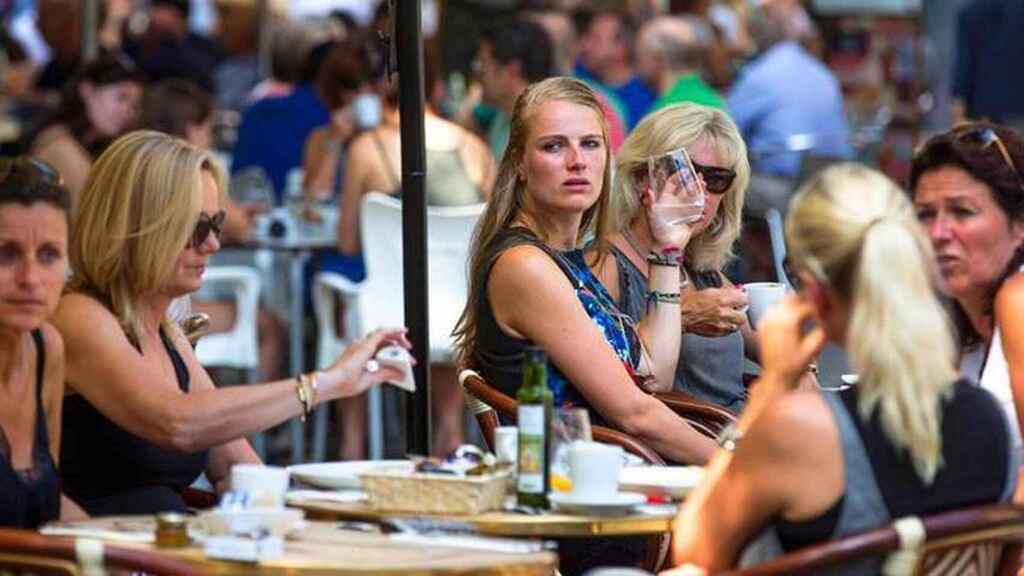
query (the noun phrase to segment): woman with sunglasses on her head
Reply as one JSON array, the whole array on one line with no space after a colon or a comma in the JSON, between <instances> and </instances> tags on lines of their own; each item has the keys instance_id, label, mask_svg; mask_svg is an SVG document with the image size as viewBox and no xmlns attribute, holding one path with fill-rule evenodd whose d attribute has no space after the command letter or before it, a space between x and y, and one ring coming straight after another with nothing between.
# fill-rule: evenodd
<instances>
[{"instance_id":1,"label":"woman with sunglasses on her head","mask_svg":"<svg viewBox=\"0 0 1024 576\"><path fill-rule=\"evenodd\" d=\"M57 466L61 439L61 411L64 392L64 352L61 336L46 320L57 306L67 267L67 250L69 195L53 169L40 161L23 158L0 158L0 526L34 528L50 520L83 515L79 508L61 495Z\"/></svg>"},{"instance_id":2,"label":"woman with sunglasses on her head","mask_svg":"<svg viewBox=\"0 0 1024 576\"><path fill-rule=\"evenodd\" d=\"M462 364L480 370L487 381L513 398L521 382L523 354L530 344L542 347L549 357L549 383L557 406L573 405L589 408L592 420L629 433L672 461L703 464L714 450L714 444L644 390L657 385L660 378L673 379L679 337L678 322L679 271L675 255L690 235L686 226L660 226L655 232L651 286L666 296L654 306L666 308L658 335L669 341L655 348L644 342L629 317L619 311L610 296L588 267L593 259L605 256L611 191L607 131L602 109L591 89L575 79L556 77L533 84L518 97L513 112L509 144L500 165L494 190L476 230L471 249L469 298L455 334ZM580 245L586 235L593 233L594 251L585 259ZM653 202L648 196L644 204L649 210Z\"/></svg>"},{"instance_id":3,"label":"woman with sunglasses on her head","mask_svg":"<svg viewBox=\"0 0 1024 576\"><path fill-rule=\"evenodd\" d=\"M734 123L723 111L690 103L664 108L645 117L631 133L617 154L613 201L617 233L610 238L611 255L596 271L621 309L639 322L649 311L649 265L645 258L654 246L648 218L640 202L643 191L649 186L648 159L682 148L689 156L703 185L704 207L700 220L689 225L692 232L681 264L684 277L689 280L682 290L682 338L674 381L676 388L737 413L742 410L747 394L742 378L744 353L756 360L757 343L743 308L749 303L745 293L728 282L721 270L732 255L731 248L739 232L744 195L750 172L745 145ZM672 380L666 380L662 391L672 389Z\"/></svg>"},{"instance_id":4,"label":"woman with sunglasses on her head","mask_svg":"<svg viewBox=\"0 0 1024 576\"><path fill-rule=\"evenodd\" d=\"M208 154L180 140L155 132L138 130L117 140L96 161L80 197L70 247L72 275L53 321L64 338L67 364L62 478L68 494L93 514L142 513L186 509L180 493L202 472L220 489L233 464L259 461L244 437L296 416L306 416L315 404L359 393L384 380L400 377L394 369L367 370L368 362L384 344L409 345L402 330L380 330L355 343L328 369L266 384L216 389L180 329L167 316L170 301L199 289L207 259L218 250L223 216L224 173Z\"/></svg>"},{"instance_id":5,"label":"woman with sunglasses on her head","mask_svg":"<svg viewBox=\"0 0 1024 576\"><path fill-rule=\"evenodd\" d=\"M1014 453L1006 420L993 396L956 375L956 350L947 316L937 297L929 244L904 193L882 174L861 165L844 164L827 169L807 183L793 199L786 224L786 240L801 290L766 313L759 326L763 374L751 387L751 397L735 428L722 435L734 448L718 453L707 468L704 482L685 502L674 526L674 563L694 563L713 573L735 565L745 545L760 533L757 559L880 527L895 519L1008 500L1016 482ZM839 393L798 388L798 382L827 339L844 347L860 377L858 384ZM881 559L874 558L828 569L828 574L880 574Z\"/></svg>"},{"instance_id":6,"label":"woman with sunglasses on her head","mask_svg":"<svg viewBox=\"0 0 1024 576\"><path fill-rule=\"evenodd\" d=\"M989 123L969 123L931 138L914 155L911 174L911 188L916 212L932 243L944 291L953 301L954 317L962 353L961 374L977 381L1000 401L1014 430L1017 449L1021 450L1021 424L1024 417L1024 274L1020 273L1024 263L1024 139L1011 129Z\"/></svg>"}]
</instances>

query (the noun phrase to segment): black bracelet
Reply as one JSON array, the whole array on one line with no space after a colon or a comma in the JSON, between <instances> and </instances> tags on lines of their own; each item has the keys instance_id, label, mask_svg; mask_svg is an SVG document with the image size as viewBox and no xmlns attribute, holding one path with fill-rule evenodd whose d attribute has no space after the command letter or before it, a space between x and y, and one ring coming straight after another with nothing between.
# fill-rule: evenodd
<instances>
[{"instance_id":1,"label":"black bracelet","mask_svg":"<svg viewBox=\"0 0 1024 576\"><path fill-rule=\"evenodd\" d=\"M651 303L679 304L681 301L681 296L679 292L664 292L653 290L648 293L648 306Z\"/></svg>"},{"instance_id":2,"label":"black bracelet","mask_svg":"<svg viewBox=\"0 0 1024 576\"><path fill-rule=\"evenodd\" d=\"M649 264L654 266L677 267L679 266L679 261L677 257L673 255L662 254L655 252L649 252L646 259Z\"/></svg>"}]
</instances>

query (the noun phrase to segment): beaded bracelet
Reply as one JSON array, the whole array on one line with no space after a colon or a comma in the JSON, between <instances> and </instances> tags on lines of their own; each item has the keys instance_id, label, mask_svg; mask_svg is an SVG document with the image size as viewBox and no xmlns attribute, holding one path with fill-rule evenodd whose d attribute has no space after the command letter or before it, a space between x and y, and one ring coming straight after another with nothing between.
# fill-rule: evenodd
<instances>
[{"instance_id":1,"label":"beaded bracelet","mask_svg":"<svg viewBox=\"0 0 1024 576\"><path fill-rule=\"evenodd\" d=\"M657 253L652 251L648 253L646 259L649 264L654 266L677 267L679 266L679 260L677 254L672 253L666 254Z\"/></svg>"}]
</instances>

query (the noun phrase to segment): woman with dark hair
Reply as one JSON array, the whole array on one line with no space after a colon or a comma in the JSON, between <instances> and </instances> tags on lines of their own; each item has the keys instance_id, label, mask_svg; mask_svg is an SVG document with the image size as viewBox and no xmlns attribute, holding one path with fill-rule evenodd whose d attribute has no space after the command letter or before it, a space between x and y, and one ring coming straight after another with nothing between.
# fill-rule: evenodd
<instances>
[{"instance_id":1,"label":"woman with dark hair","mask_svg":"<svg viewBox=\"0 0 1024 576\"><path fill-rule=\"evenodd\" d=\"M143 74L129 58L119 53L109 53L103 55L80 70L66 88L59 109L31 136L29 153L53 166L61 174L73 200L81 189L95 157L114 139L131 128L137 117L143 89Z\"/></svg>"},{"instance_id":2,"label":"woman with dark hair","mask_svg":"<svg viewBox=\"0 0 1024 576\"><path fill-rule=\"evenodd\" d=\"M64 352L61 336L47 320L57 306L67 268L67 248L69 197L54 169L39 161L23 158L0 158L0 526L34 528L59 516L82 515L78 507L61 495L57 466L61 436L61 416L64 391Z\"/></svg>"},{"instance_id":3,"label":"woman with dark hair","mask_svg":"<svg viewBox=\"0 0 1024 576\"><path fill-rule=\"evenodd\" d=\"M910 184L917 215L932 242L945 293L951 298L962 352L961 373L976 380L1000 401L1014 430L1016 449L1021 450L1021 418L1024 413L1024 274L1020 273L1024 260L1024 141L1014 130L994 124L979 122L963 125L928 140L914 155Z\"/></svg>"}]
</instances>

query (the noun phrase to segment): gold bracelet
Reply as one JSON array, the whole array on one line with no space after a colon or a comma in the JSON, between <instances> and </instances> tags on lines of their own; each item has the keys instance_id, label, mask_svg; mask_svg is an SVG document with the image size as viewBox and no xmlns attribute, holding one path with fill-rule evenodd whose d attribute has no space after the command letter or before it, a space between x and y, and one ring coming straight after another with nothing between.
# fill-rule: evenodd
<instances>
[{"instance_id":1,"label":"gold bracelet","mask_svg":"<svg viewBox=\"0 0 1024 576\"><path fill-rule=\"evenodd\" d=\"M310 394L309 394L311 406L315 406L317 402L318 398L318 379L317 372L315 371L307 374L306 377L308 380L310 388Z\"/></svg>"},{"instance_id":2,"label":"gold bracelet","mask_svg":"<svg viewBox=\"0 0 1024 576\"><path fill-rule=\"evenodd\" d=\"M300 415L300 420L304 424L310 411L309 396L308 389L301 374L296 377L296 394L301 406L302 411Z\"/></svg>"}]
</instances>

